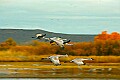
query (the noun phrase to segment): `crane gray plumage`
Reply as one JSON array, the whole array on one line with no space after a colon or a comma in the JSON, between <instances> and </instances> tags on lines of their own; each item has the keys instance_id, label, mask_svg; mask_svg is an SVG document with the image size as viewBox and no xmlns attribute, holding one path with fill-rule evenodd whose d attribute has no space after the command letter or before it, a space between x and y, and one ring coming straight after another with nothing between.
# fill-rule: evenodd
<instances>
[{"instance_id":1,"label":"crane gray plumage","mask_svg":"<svg viewBox=\"0 0 120 80\"><path fill-rule=\"evenodd\" d=\"M57 66L60 65L61 65L59 58L64 57L68 57L67 53L66 55L62 55L50 56L46 58L42 58L42 60L50 60L53 64Z\"/></svg>"},{"instance_id":2,"label":"crane gray plumage","mask_svg":"<svg viewBox=\"0 0 120 80\"><path fill-rule=\"evenodd\" d=\"M45 34L38 33L35 35L36 36L31 38L41 39L39 40L44 39L47 41L50 41L50 45L51 44L54 42L59 46L64 49L64 45L74 45L72 44L68 44L70 41L71 40L63 39L60 37L56 37L48 38L44 37L47 35Z\"/></svg>"},{"instance_id":3,"label":"crane gray plumage","mask_svg":"<svg viewBox=\"0 0 120 80\"><path fill-rule=\"evenodd\" d=\"M33 36L32 38L41 39L46 37L43 37L47 35L46 34L37 33L34 38Z\"/></svg>"},{"instance_id":4,"label":"crane gray plumage","mask_svg":"<svg viewBox=\"0 0 120 80\"><path fill-rule=\"evenodd\" d=\"M70 40L59 38L61 37L55 37L51 38L44 38L50 41L50 45L51 44L54 42L59 46L62 48L64 48L64 45L73 45L71 44L67 44L71 41Z\"/></svg>"},{"instance_id":5,"label":"crane gray plumage","mask_svg":"<svg viewBox=\"0 0 120 80\"><path fill-rule=\"evenodd\" d=\"M91 58L76 58L72 60L69 62L74 62L76 64L80 66L80 65L84 65L86 64L82 61L89 60L94 60Z\"/></svg>"},{"instance_id":6,"label":"crane gray plumage","mask_svg":"<svg viewBox=\"0 0 120 80\"><path fill-rule=\"evenodd\" d=\"M59 59L59 57L57 56L50 56L49 58L52 63L57 66L60 65L61 65Z\"/></svg>"}]
</instances>

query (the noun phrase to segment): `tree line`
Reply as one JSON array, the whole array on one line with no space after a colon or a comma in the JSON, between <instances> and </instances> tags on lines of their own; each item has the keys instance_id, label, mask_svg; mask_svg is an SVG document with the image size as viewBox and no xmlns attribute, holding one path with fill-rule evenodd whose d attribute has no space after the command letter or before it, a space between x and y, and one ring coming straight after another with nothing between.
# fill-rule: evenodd
<instances>
[{"instance_id":1,"label":"tree line","mask_svg":"<svg viewBox=\"0 0 120 80\"><path fill-rule=\"evenodd\" d=\"M111 34L108 34L107 31L104 31L101 33L96 36L95 35L94 41L90 42L70 42L75 45L69 46L66 45L64 49L62 49L58 46L54 45L52 45L48 42L41 42L37 40L34 40L32 41L28 44L22 45L18 44L11 38L9 38L5 41L0 43L0 51L10 51L12 55L12 52L20 52L25 55L38 55L55 54L65 54L77 56L88 56L92 55L99 56L105 56L112 55L119 56L120 54L120 33L116 32L112 32Z\"/></svg>"}]
</instances>

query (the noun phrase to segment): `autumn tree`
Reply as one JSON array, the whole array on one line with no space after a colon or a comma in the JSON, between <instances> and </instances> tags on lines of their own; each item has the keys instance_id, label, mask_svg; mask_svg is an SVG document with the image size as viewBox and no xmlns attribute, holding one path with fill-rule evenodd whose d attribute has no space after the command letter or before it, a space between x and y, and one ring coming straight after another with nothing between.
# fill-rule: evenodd
<instances>
[{"instance_id":1,"label":"autumn tree","mask_svg":"<svg viewBox=\"0 0 120 80\"><path fill-rule=\"evenodd\" d=\"M112 32L111 34L108 34L107 31L103 31L102 33L95 37L94 42L95 43L97 44L95 45L97 50L97 54L100 55L119 55L118 51L119 53L120 41L120 33L116 32Z\"/></svg>"},{"instance_id":2,"label":"autumn tree","mask_svg":"<svg viewBox=\"0 0 120 80\"><path fill-rule=\"evenodd\" d=\"M8 50L10 47L15 46L16 46L16 42L11 38L8 38L7 40L1 43L0 44L0 50Z\"/></svg>"},{"instance_id":3,"label":"autumn tree","mask_svg":"<svg viewBox=\"0 0 120 80\"><path fill-rule=\"evenodd\" d=\"M16 46L16 42L11 38L9 38L4 42L9 46Z\"/></svg>"},{"instance_id":4,"label":"autumn tree","mask_svg":"<svg viewBox=\"0 0 120 80\"><path fill-rule=\"evenodd\" d=\"M120 33L116 32L112 32L111 34L108 34L107 31L103 31L100 35L99 33L98 36L96 36L94 40L96 41L97 40L109 40L107 39L112 40L120 40Z\"/></svg>"}]
</instances>

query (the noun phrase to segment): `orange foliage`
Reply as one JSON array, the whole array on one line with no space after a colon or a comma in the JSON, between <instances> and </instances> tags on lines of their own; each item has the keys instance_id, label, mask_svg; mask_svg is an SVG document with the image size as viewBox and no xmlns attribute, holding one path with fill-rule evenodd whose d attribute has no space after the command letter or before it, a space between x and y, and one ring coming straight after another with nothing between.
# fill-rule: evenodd
<instances>
[{"instance_id":1,"label":"orange foliage","mask_svg":"<svg viewBox=\"0 0 120 80\"><path fill-rule=\"evenodd\" d=\"M100 55L120 55L120 54L119 51L120 53L119 47L120 49L120 33L114 32L113 32L110 34L107 33L107 31L103 31L102 33L95 37L94 42L97 50L97 54Z\"/></svg>"},{"instance_id":2,"label":"orange foliage","mask_svg":"<svg viewBox=\"0 0 120 80\"><path fill-rule=\"evenodd\" d=\"M17 45L15 41L11 38L9 38L4 42L0 43L0 50L5 50L9 49L9 48Z\"/></svg>"},{"instance_id":3,"label":"orange foliage","mask_svg":"<svg viewBox=\"0 0 120 80\"><path fill-rule=\"evenodd\" d=\"M109 40L107 39L114 40L120 40L120 33L116 32L112 32L111 34L108 34L107 31L103 31L102 33L95 37L95 41L98 40Z\"/></svg>"},{"instance_id":4,"label":"orange foliage","mask_svg":"<svg viewBox=\"0 0 120 80\"><path fill-rule=\"evenodd\" d=\"M110 55L120 55L120 42L119 38L120 34L115 32L111 33L112 34L107 34L107 32L105 31L103 32L97 36L95 38L94 42L74 42L72 46L68 46L66 45L64 49L61 49L59 46L55 45L51 45L50 43L46 42L40 42L36 40L32 41L33 42L28 45L17 45L13 39L9 39L4 42L0 44L0 52L1 50L4 51L10 51L12 56L12 52L17 54L17 53L21 53L17 55L19 55L24 53L24 55L48 55L59 54L63 54L82 56L86 56L95 55L99 56Z\"/></svg>"}]
</instances>

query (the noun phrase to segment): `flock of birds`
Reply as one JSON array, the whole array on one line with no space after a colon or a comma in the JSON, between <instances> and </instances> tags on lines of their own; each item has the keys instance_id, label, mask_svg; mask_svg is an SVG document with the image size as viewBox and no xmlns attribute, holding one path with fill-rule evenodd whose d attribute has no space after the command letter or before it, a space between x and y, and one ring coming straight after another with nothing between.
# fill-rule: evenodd
<instances>
[{"instance_id":1,"label":"flock of birds","mask_svg":"<svg viewBox=\"0 0 120 80\"><path fill-rule=\"evenodd\" d=\"M67 53L66 55L60 55L50 56L46 58L42 58L42 60L49 60L56 66L62 65L61 64L59 58L64 57L68 57ZM94 60L91 58L76 58L70 61L71 62L72 62L78 65L78 66L83 65L85 65L84 61L87 60Z\"/></svg>"},{"instance_id":2,"label":"flock of birds","mask_svg":"<svg viewBox=\"0 0 120 80\"><path fill-rule=\"evenodd\" d=\"M40 39L38 40L44 39L49 41L50 43L51 44L55 42L57 45L63 49L64 49L64 45L72 45L74 44L69 44L70 40L64 39L60 38L62 37L56 37L48 38L44 37L47 35L45 34L41 34L39 33L35 35L36 36L31 38L33 38ZM46 58L42 58L42 60L49 60L56 66L61 65L59 58L64 57L68 57L67 53L66 55L61 55L49 56ZM78 66L83 65L85 65L84 61L87 60L94 60L91 58L76 58L70 61L71 62L72 62L78 65Z\"/></svg>"},{"instance_id":3,"label":"flock of birds","mask_svg":"<svg viewBox=\"0 0 120 80\"><path fill-rule=\"evenodd\" d=\"M47 35L45 34L41 34L39 33L35 35L36 36L31 38L33 38L40 39L38 40L45 39L45 41L49 41L51 43L49 44L55 43L60 47L63 49L64 49L64 45L74 45L72 44L68 44L70 41L71 40L63 39L60 37L56 37L48 38L44 37Z\"/></svg>"}]
</instances>

